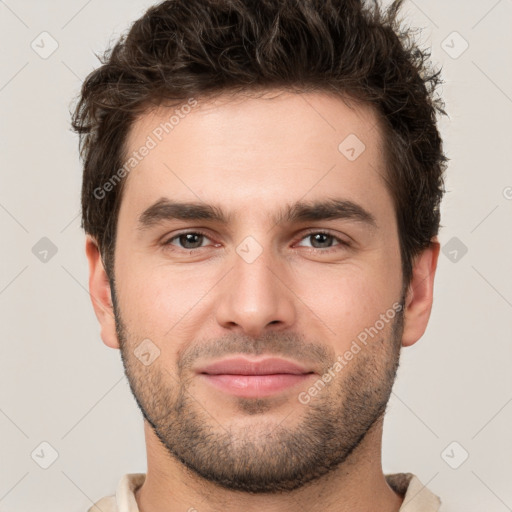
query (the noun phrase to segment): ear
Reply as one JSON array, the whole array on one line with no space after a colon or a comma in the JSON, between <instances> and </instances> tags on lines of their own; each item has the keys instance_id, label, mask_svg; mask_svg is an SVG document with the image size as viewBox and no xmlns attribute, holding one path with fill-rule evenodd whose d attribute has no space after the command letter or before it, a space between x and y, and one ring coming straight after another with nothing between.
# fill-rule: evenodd
<instances>
[{"instance_id":1,"label":"ear","mask_svg":"<svg viewBox=\"0 0 512 512\"><path fill-rule=\"evenodd\" d=\"M402 343L403 347L412 345L418 341L425 332L430 316L433 300L433 289L435 273L440 249L440 245L436 236L431 241L430 246L417 255L413 263L412 276L405 299L404 328L402 339Z\"/></svg>"},{"instance_id":2,"label":"ear","mask_svg":"<svg viewBox=\"0 0 512 512\"><path fill-rule=\"evenodd\" d=\"M86 254L89 266L89 290L92 303L96 316L100 324L101 332L101 337L106 346L113 348L120 348L119 341L117 337L115 325L115 319L112 302L109 279L104 268L97 242L90 235L86 235Z\"/></svg>"}]
</instances>

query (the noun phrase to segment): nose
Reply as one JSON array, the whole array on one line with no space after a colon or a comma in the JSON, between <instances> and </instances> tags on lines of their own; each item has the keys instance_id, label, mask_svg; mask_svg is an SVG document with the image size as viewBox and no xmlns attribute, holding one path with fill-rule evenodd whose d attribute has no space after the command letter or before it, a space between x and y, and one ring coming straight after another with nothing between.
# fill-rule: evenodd
<instances>
[{"instance_id":1,"label":"nose","mask_svg":"<svg viewBox=\"0 0 512 512\"><path fill-rule=\"evenodd\" d=\"M270 329L277 330L286 330L293 326L296 320L296 306L294 300L295 296L287 283L286 261L281 261L267 247L254 260L245 258L242 252L233 254L233 268L221 282L218 291L218 306L216 310L217 321L224 329L239 330L250 337L258 337Z\"/></svg>"}]
</instances>

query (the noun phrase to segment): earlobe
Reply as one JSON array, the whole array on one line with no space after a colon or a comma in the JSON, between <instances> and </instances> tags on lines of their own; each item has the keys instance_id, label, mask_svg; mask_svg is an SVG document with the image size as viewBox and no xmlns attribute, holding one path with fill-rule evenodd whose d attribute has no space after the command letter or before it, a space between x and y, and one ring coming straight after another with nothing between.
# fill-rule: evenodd
<instances>
[{"instance_id":1,"label":"earlobe","mask_svg":"<svg viewBox=\"0 0 512 512\"><path fill-rule=\"evenodd\" d=\"M113 307L112 302L110 283L103 264L97 242L90 235L86 235L86 255L88 260L89 270L89 291L94 311L100 324L101 332L101 338L106 345L112 348L120 348L119 341L117 337Z\"/></svg>"},{"instance_id":2,"label":"earlobe","mask_svg":"<svg viewBox=\"0 0 512 512\"><path fill-rule=\"evenodd\" d=\"M433 300L433 295L434 279L436 270L440 247L437 237L433 237L430 246L417 255L413 263L412 276L405 299L404 328L402 339L402 346L409 346L417 342L425 332L430 316Z\"/></svg>"}]
</instances>

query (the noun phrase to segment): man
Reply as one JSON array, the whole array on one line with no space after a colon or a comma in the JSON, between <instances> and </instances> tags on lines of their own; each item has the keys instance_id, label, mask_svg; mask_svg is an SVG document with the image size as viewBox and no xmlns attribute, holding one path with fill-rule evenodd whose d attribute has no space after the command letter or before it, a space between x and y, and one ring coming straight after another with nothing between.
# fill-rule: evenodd
<instances>
[{"instance_id":1,"label":"man","mask_svg":"<svg viewBox=\"0 0 512 512\"><path fill-rule=\"evenodd\" d=\"M439 246L437 237L445 158L435 120L443 105L434 93L440 79L397 21L398 1L387 10L355 0L171 0L152 7L104 57L101 67L86 78L72 123L80 135L84 170L82 198L91 297L105 345L119 349L130 386L144 419L148 472L124 475L114 496L102 498L89 511L115 512L240 511L438 511L440 500L410 473L383 475L381 460L383 418L398 366L401 347L411 346L424 334L430 315Z\"/></svg>"}]
</instances>

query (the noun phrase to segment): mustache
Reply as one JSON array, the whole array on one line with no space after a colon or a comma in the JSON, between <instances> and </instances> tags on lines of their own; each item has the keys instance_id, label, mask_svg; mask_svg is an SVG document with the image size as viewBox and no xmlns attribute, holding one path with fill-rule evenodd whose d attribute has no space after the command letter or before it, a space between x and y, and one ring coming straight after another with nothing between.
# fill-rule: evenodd
<instances>
[{"instance_id":1,"label":"mustache","mask_svg":"<svg viewBox=\"0 0 512 512\"><path fill-rule=\"evenodd\" d=\"M197 359L215 359L238 355L258 356L262 355L279 356L292 359L317 367L327 368L335 359L335 350L318 343L307 342L300 334L286 332L288 333L269 332L257 338L246 336L242 334L229 334L220 338L196 341L184 347L178 353L177 365L180 372L190 368Z\"/></svg>"}]
</instances>

